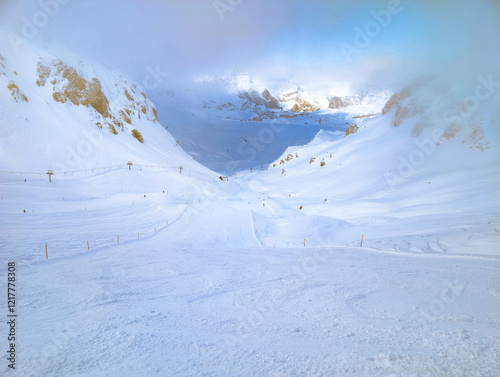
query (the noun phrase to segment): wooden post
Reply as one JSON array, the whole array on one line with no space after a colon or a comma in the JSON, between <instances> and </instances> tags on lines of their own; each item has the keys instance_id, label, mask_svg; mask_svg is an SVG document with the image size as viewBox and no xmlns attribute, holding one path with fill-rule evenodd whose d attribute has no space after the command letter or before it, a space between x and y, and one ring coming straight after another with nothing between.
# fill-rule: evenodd
<instances>
[{"instance_id":1,"label":"wooden post","mask_svg":"<svg viewBox=\"0 0 500 377\"><path fill-rule=\"evenodd\" d=\"M87 239L87 246L89 252L89 242Z\"/></svg>"},{"instance_id":2,"label":"wooden post","mask_svg":"<svg viewBox=\"0 0 500 377\"><path fill-rule=\"evenodd\" d=\"M363 240L364 234L362 234L361 242L360 246L361 248L363 244Z\"/></svg>"},{"instance_id":3,"label":"wooden post","mask_svg":"<svg viewBox=\"0 0 500 377\"><path fill-rule=\"evenodd\" d=\"M131 166L134 164L130 161L129 160L127 164L129 168L129 170L131 170Z\"/></svg>"},{"instance_id":4,"label":"wooden post","mask_svg":"<svg viewBox=\"0 0 500 377\"><path fill-rule=\"evenodd\" d=\"M52 170L48 170L46 174L49 176L49 182L51 182L51 177L54 173L53 174Z\"/></svg>"},{"instance_id":5,"label":"wooden post","mask_svg":"<svg viewBox=\"0 0 500 377\"><path fill-rule=\"evenodd\" d=\"M179 166L180 172L181 174L182 172L183 166Z\"/></svg>"},{"instance_id":6,"label":"wooden post","mask_svg":"<svg viewBox=\"0 0 500 377\"><path fill-rule=\"evenodd\" d=\"M47 242L45 242L46 257L46 259L48 259L48 255Z\"/></svg>"}]
</instances>

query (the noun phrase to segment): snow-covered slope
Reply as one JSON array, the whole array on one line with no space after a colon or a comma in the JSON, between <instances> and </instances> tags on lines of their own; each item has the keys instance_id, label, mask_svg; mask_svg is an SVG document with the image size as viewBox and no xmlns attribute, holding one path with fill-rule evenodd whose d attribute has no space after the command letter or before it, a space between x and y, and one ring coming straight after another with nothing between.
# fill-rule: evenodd
<instances>
[{"instance_id":1,"label":"snow-covered slope","mask_svg":"<svg viewBox=\"0 0 500 377\"><path fill-rule=\"evenodd\" d=\"M2 125L2 137L0 143L0 170L32 172L45 172L50 169L55 173L123 165L132 160L133 164L155 165L176 168L180 165L193 170L207 172L206 168L198 164L180 148L166 129L159 123L154 105L148 100L144 91L129 78L117 71L112 72L78 59L68 63L43 51L26 46L21 55L2 55L0 69L0 121Z\"/></svg>"},{"instance_id":2,"label":"snow-covered slope","mask_svg":"<svg viewBox=\"0 0 500 377\"><path fill-rule=\"evenodd\" d=\"M433 89L425 85L412 88L394 96L384 109L385 114L374 119L360 118L343 133L322 131L306 146L289 147L266 171L254 173L249 184L252 189L267 195L271 203L272 212L262 219L262 227L281 244L300 244L305 237L314 245L356 243L365 235L365 245L373 248L398 250L499 255L498 243L500 202L499 198L500 166L498 127L494 98L459 123L440 121L433 114L445 112L449 100L421 95ZM288 208L292 213L282 212L275 208ZM251 175L245 174L243 180Z\"/></svg>"},{"instance_id":3,"label":"snow-covered slope","mask_svg":"<svg viewBox=\"0 0 500 377\"><path fill-rule=\"evenodd\" d=\"M188 142L227 154L237 167L256 167L260 156L277 160L264 169L238 171L225 179L192 160L158 122L153 105L129 78L77 60L58 58L33 49L18 57L4 53L0 62L0 167L14 173L0 172L0 247L4 269L8 262L16 262L17 374L25 376L131 376L154 375L281 376L496 375L499 368L498 310L499 204L498 196L500 177L497 101L493 95L473 111L446 113L449 96L431 96L433 87L416 87L392 97L381 115L375 116L384 107L381 101L360 101L359 105L264 121L240 122L213 117L209 123L203 109L192 111L177 109L164 118L186 126L182 134ZM253 140L242 136L234 123L256 128ZM6 363L0 364L0 375L13 374ZM311 132L303 145L289 146L305 138L304 130ZM134 128L143 136L143 143L131 135ZM202 135L195 130L201 123L209 129ZM52 183L42 172L53 169ZM3 290L2 302L7 302L7 290ZM447 116L441 124L437 113Z\"/></svg>"}]
</instances>

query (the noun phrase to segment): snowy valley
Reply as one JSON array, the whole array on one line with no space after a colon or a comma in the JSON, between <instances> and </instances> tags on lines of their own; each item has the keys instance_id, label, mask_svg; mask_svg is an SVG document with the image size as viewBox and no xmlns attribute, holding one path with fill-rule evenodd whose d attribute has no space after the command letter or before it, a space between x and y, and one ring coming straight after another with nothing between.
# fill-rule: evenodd
<instances>
[{"instance_id":1,"label":"snowy valley","mask_svg":"<svg viewBox=\"0 0 500 377\"><path fill-rule=\"evenodd\" d=\"M0 364L1 376L492 376L500 371L499 273L500 239L498 85L485 76L471 87L482 96L474 110L450 87L437 80L422 80L395 93L379 89L324 95L297 88L277 90L251 85L251 79L204 79L195 92L160 93L153 104L146 90L125 74L67 56L60 58L27 45L20 56L0 50L0 195L2 268L13 260L17 265L18 335L16 371Z\"/></svg>"}]
</instances>

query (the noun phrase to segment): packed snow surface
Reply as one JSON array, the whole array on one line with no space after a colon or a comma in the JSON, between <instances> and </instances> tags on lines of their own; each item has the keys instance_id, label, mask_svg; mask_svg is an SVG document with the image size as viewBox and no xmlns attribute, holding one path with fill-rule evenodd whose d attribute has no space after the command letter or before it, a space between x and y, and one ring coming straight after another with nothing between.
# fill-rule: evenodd
<instances>
[{"instance_id":1,"label":"packed snow surface","mask_svg":"<svg viewBox=\"0 0 500 377\"><path fill-rule=\"evenodd\" d=\"M246 189L233 181L218 183L210 179L193 184L168 172L123 169L75 179L59 179L49 183L46 177L25 180L12 176L2 181L1 219L6 226L1 234L2 262L15 261L17 265L18 358L16 376L201 376L334 376L495 376L499 369L499 259L484 255L457 255L449 244L451 235L479 238L467 251L488 251L473 228L483 229L490 219L462 219L456 230L438 229L439 218L423 227L421 216L400 222L382 217L371 219L385 234L365 233L363 248L359 244L362 224L351 237L352 224L322 216L293 216L281 201ZM2 363L1 375L15 375ZM347 201L343 210L357 207ZM49 259L45 259L45 240Z\"/></svg>"}]
</instances>

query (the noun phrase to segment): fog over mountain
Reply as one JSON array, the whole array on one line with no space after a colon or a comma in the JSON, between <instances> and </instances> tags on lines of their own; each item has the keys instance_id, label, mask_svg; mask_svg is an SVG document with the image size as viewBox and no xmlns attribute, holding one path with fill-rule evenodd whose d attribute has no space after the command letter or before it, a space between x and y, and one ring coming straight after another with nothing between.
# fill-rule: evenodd
<instances>
[{"instance_id":1,"label":"fog over mountain","mask_svg":"<svg viewBox=\"0 0 500 377\"><path fill-rule=\"evenodd\" d=\"M500 5L496 0L465 1L397 1L285 1L240 1L212 0L174 1L89 0L84 2L47 0L35 1L4 0L0 6L0 25L5 32L0 43L12 46L13 35L25 38L27 42L56 51L66 49L91 59L112 69L120 68L140 82L153 71L160 72L159 81L150 86L156 90L176 86L201 74L223 72L236 69L247 69L254 78L272 87L285 80L307 83L312 87L323 88L333 82L346 82L358 88L369 84L399 90L410 80L425 74L450 75L450 79L467 77L474 82L479 74L497 73L498 69L500 25L498 21Z\"/></svg>"}]
</instances>

